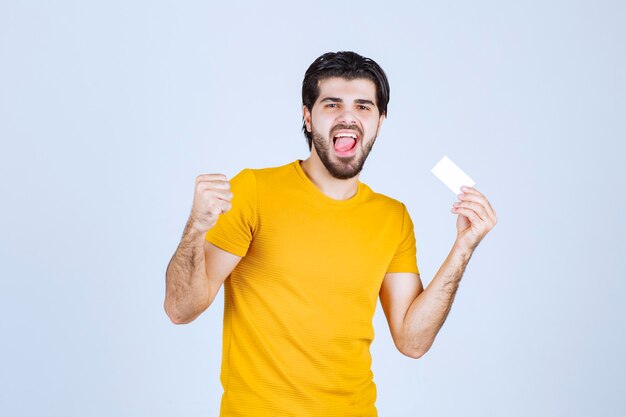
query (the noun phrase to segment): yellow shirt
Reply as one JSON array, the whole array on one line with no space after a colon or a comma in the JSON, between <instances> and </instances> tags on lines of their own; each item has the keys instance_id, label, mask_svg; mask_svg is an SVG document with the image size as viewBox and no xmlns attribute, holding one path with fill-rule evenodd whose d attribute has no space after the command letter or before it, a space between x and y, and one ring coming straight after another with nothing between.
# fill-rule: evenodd
<instances>
[{"instance_id":1,"label":"yellow shirt","mask_svg":"<svg viewBox=\"0 0 626 417\"><path fill-rule=\"evenodd\" d=\"M418 272L413 225L405 206L396 200L374 192L359 181L357 194L346 200L334 200L322 193L305 174L299 160L281 167L261 169L245 169L231 180L232 209L220 217L215 227L206 233L206 240L225 250L243 258L224 283L224 319L221 382L224 389L220 417L276 417L280 416L309 417L376 417L376 387L371 369L370 345L374 337L372 321L382 280L387 272Z\"/></svg>"}]
</instances>

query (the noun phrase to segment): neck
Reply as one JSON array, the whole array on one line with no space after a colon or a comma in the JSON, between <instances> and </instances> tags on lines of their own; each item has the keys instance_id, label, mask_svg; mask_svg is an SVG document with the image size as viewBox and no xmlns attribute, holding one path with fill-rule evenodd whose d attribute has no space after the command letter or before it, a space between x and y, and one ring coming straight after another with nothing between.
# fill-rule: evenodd
<instances>
[{"instance_id":1,"label":"neck","mask_svg":"<svg viewBox=\"0 0 626 417\"><path fill-rule=\"evenodd\" d=\"M354 196L358 190L358 181L359 175L345 180L334 178L329 172L319 158L313 148L311 155L305 160L300 163L303 170L308 177L320 191L330 198L337 200L345 200Z\"/></svg>"}]
</instances>

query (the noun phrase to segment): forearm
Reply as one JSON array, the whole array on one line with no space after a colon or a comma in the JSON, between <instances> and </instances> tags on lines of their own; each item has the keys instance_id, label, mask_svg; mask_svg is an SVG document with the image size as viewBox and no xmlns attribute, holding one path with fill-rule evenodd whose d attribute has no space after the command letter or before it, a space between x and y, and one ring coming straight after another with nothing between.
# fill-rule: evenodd
<instances>
[{"instance_id":1,"label":"forearm","mask_svg":"<svg viewBox=\"0 0 626 417\"><path fill-rule=\"evenodd\" d=\"M210 298L210 287L206 272L204 250L204 237L206 233L193 227L191 217L186 226L181 241L167 268L166 277L165 311L174 323L187 323L194 319L207 308Z\"/></svg>"},{"instance_id":2,"label":"forearm","mask_svg":"<svg viewBox=\"0 0 626 417\"><path fill-rule=\"evenodd\" d=\"M403 328L405 349L411 356L418 357L424 354L432 345L437 334L448 316L463 274L474 250L459 246L456 241L454 246L426 289L417 296L410 306L404 319Z\"/></svg>"}]
</instances>

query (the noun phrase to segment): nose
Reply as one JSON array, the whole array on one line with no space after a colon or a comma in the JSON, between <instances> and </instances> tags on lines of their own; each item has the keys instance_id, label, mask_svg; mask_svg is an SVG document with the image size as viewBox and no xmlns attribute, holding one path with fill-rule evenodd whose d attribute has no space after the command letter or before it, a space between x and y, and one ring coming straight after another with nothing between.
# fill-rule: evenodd
<instances>
[{"instance_id":1,"label":"nose","mask_svg":"<svg viewBox=\"0 0 626 417\"><path fill-rule=\"evenodd\" d=\"M351 108L344 108L337 121L346 125L356 124L358 120L356 116Z\"/></svg>"}]
</instances>

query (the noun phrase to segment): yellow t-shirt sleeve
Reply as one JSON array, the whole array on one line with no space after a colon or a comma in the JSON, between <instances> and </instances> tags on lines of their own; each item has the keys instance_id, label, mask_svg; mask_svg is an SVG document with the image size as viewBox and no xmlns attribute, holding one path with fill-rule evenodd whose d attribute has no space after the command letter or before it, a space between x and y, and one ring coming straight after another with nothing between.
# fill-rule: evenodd
<instances>
[{"instance_id":1,"label":"yellow t-shirt sleeve","mask_svg":"<svg viewBox=\"0 0 626 417\"><path fill-rule=\"evenodd\" d=\"M414 232L414 226L405 205L402 203L403 213L403 219L399 242L394 255L387 269L386 273L397 272L410 272L419 274L416 257L416 242Z\"/></svg>"},{"instance_id":2,"label":"yellow t-shirt sleeve","mask_svg":"<svg viewBox=\"0 0 626 417\"><path fill-rule=\"evenodd\" d=\"M227 213L220 215L214 227L206 233L205 239L216 246L226 251L241 257L245 256L247 252L255 231L257 222L257 187L255 175L253 171L249 169L244 169L230 180L231 188L233 195L231 202L232 208Z\"/></svg>"}]
</instances>

